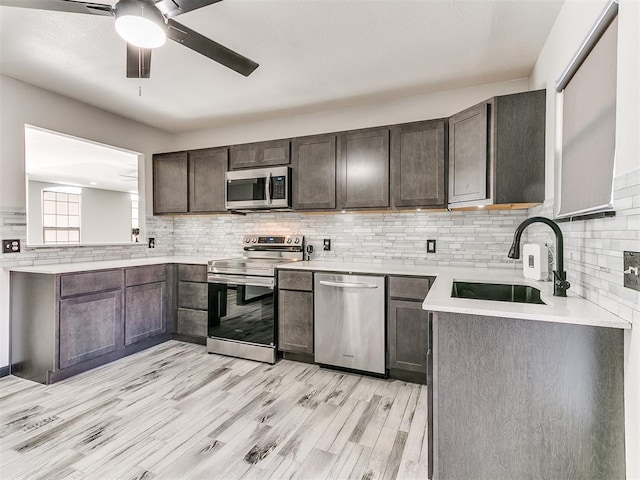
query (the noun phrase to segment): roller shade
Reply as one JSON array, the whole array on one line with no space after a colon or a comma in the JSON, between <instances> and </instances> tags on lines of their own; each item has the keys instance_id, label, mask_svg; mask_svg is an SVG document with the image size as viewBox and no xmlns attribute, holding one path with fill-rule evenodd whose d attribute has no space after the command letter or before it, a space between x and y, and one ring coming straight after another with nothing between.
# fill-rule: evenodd
<instances>
[{"instance_id":1,"label":"roller shade","mask_svg":"<svg viewBox=\"0 0 640 480\"><path fill-rule=\"evenodd\" d=\"M572 71L568 70L558 83L558 90L563 92L562 148L560 190L560 208L556 216L561 217L610 210L612 206L612 193L615 151L617 58L617 3L612 1L592 30L599 28L598 38L594 39L592 34L585 42L592 44L586 50L584 43L577 55L582 57ZM611 11L613 4L615 11Z\"/></svg>"}]
</instances>

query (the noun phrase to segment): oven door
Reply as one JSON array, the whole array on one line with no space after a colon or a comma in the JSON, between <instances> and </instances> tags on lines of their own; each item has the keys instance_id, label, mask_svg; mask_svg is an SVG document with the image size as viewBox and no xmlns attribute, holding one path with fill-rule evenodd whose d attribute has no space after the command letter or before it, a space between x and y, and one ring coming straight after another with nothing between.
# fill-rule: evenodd
<instances>
[{"instance_id":1,"label":"oven door","mask_svg":"<svg viewBox=\"0 0 640 480\"><path fill-rule=\"evenodd\" d=\"M209 275L208 294L208 338L224 340L274 348L276 344L275 305L274 277L253 277L217 274L219 275Z\"/></svg>"}]
</instances>

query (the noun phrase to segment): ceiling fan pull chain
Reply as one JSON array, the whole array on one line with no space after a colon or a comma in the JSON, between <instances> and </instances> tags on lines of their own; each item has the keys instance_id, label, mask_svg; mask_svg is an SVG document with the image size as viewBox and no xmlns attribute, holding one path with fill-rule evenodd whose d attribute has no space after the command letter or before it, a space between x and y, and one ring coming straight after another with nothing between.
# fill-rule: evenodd
<instances>
[{"instance_id":1,"label":"ceiling fan pull chain","mask_svg":"<svg viewBox=\"0 0 640 480\"><path fill-rule=\"evenodd\" d=\"M139 87L139 97L143 96L142 95L142 89L140 85Z\"/></svg>"}]
</instances>

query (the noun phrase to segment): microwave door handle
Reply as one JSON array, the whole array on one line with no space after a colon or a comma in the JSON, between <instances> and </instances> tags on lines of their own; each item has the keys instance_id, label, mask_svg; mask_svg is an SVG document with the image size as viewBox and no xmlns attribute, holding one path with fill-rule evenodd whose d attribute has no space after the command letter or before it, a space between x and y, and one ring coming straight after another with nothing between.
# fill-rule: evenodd
<instances>
[{"instance_id":1,"label":"microwave door handle","mask_svg":"<svg viewBox=\"0 0 640 480\"><path fill-rule=\"evenodd\" d=\"M266 199L268 204L272 204L271 197L271 190L272 174L273 173L269 172L266 183Z\"/></svg>"}]
</instances>

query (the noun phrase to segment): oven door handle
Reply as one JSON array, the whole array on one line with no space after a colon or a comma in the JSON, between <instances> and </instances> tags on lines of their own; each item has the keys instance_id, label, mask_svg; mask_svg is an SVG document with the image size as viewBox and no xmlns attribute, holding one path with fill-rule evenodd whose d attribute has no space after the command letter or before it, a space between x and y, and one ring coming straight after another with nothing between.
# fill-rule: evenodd
<instances>
[{"instance_id":1,"label":"oven door handle","mask_svg":"<svg viewBox=\"0 0 640 480\"><path fill-rule=\"evenodd\" d=\"M240 276L236 275L214 274L208 274L207 279L208 283L215 283L231 285L258 286L273 289L275 286L275 278L273 277Z\"/></svg>"}]
</instances>

